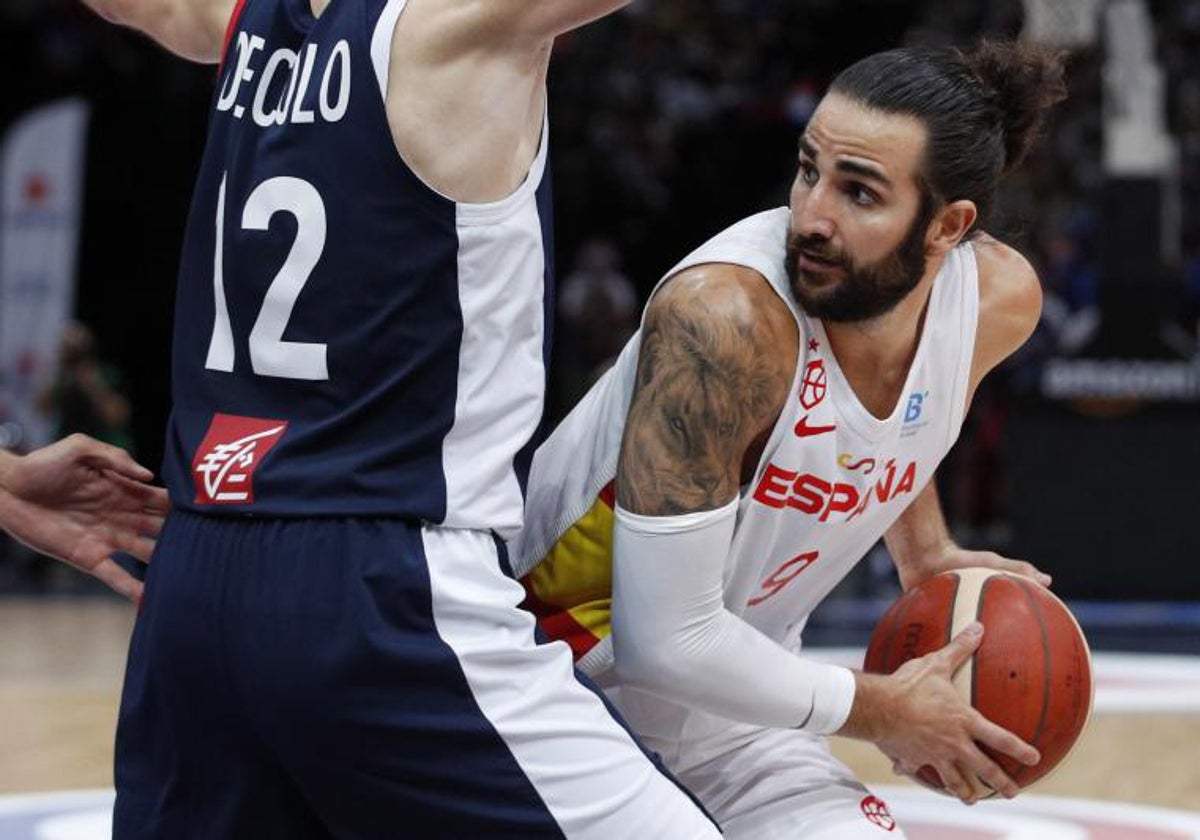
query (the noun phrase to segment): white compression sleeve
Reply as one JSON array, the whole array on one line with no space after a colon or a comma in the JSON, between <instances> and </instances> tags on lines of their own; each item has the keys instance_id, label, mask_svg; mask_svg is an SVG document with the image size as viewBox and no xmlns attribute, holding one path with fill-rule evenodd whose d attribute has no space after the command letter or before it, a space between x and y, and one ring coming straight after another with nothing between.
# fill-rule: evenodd
<instances>
[{"instance_id":1,"label":"white compression sleeve","mask_svg":"<svg viewBox=\"0 0 1200 840\"><path fill-rule=\"evenodd\" d=\"M735 720L772 727L797 727L820 734L829 734L843 726L853 702L856 681L849 669L803 660L724 608L723 591L725 563L733 537L737 499L722 508L680 516L651 517L634 514L617 507L614 534L612 633L617 674L621 679L663 698Z\"/></svg>"}]
</instances>

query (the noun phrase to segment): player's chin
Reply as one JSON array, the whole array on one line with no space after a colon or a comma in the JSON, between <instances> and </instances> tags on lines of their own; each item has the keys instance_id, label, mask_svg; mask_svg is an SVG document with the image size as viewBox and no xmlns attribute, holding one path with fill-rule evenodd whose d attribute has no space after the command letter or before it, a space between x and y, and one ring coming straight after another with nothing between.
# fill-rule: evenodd
<instances>
[{"instance_id":1,"label":"player's chin","mask_svg":"<svg viewBox=\"0 0 1200 840\"><path fill-rule=\"evenodd\" d=\"M825 303L837 296L843 279L829 272L813 273L802 271L797 271L793 278L792 287L795 298L808 308L817 309L822 308Z\"/></svg>"},{"instance_id":2,"label":"player's chin","mask_svg":"<svg viewBox=\"0 0 1200 840\"><path fill-rule=\"evenodd\" d=\"M845 279L843 271L839 268L833 267L816 271L800 268L796 271L794 286L798 286L797 292L815 301L822 301L835 295Z\"/></svg>"}]
</instances>

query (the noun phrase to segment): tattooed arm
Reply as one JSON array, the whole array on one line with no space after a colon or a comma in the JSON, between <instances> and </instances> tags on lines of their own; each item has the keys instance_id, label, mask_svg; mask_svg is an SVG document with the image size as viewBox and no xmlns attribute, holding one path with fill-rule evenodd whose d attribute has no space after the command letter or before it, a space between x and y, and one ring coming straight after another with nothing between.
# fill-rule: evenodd
<instances>
[{"instance_id":1,"label":"tattooed arm","mask_svg":"<svg viewBox=\"0 0 1200 840\"><path fill-rule=\"evenodd\" d=\"M801 660L724 608L724 569L732 540L742 464L762 433L771 429L786 398L796 363L798 336L794 319L759 274L724 264L690 269L673 279L651 302L644 325L637 380L622 443L614 540L612 635L616 672L620 681L677 703L733 719L766 726L802 726L816 732L831 732L844 721L853 697L854 679L848 670Z\"/></svg>"},{"instance_id":2,"label":"tattooed arm","mask_svg":"<svg viewBox=\"0 0 1200 840\"><path fill-rule=\"evenodd\" d=\"M646 313L636 383L622 445L619 467L618 502L627 511L655 517L713 509L731 500L739 487L742 459L751 442L773 426L787 393L795 365L798 340L796 322L762 277L749 269L726 265L704 265L686 271L671 280L653 299Z\"/></svg>"}]
</instances>

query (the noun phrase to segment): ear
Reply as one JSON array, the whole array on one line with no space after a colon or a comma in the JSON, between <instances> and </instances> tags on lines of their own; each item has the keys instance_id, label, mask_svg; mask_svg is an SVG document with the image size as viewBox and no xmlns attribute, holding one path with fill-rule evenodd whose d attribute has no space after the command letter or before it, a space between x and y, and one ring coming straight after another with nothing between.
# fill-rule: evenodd
<instances>
[{"instance_id":1,"label":"ear","mask_svg":"<svg viewBox=\"0 0 1200 840\"><path fill-rule=\"evenodd\" d=\"M976 205L971 200L961 199L947 204L938 211L929 225L926 242L928 257L942 257L957 245L972 228L978 216Z\"/></svg>"}]
</instances>

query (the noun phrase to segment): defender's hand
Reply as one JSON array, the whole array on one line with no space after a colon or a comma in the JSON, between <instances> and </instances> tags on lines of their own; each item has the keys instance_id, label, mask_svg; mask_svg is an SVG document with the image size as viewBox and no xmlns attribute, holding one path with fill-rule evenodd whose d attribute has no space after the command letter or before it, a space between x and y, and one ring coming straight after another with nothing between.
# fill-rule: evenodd
<instances>
[{"instance_id":1,"label":"defender's hand","mask_svg":"<svg viewBox=\"0 0 1200 840\"><path fill-rule=\"evenodd\" d=\"M136 463L125 451L78 433L21 457L7 456L0 466L0 525L25 544L97 577L118 593L136 602L140 601L143 585L110 558L115 552L126 552L147 563L169 506L166 490L147 484L153 473Z\"/></svg>"}]
</instances>

